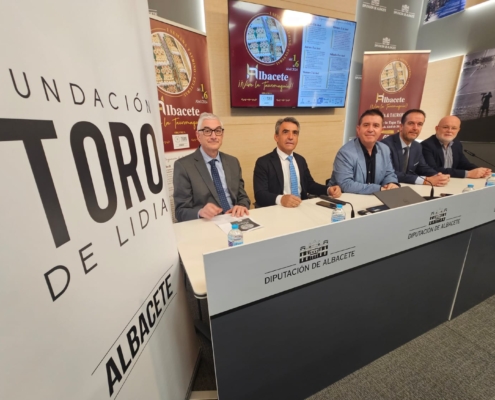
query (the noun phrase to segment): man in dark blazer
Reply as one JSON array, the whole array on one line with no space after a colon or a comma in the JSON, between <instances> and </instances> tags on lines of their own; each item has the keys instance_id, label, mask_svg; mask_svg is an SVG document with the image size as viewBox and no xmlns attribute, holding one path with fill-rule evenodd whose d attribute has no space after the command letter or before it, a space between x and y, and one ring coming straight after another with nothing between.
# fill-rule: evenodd
<instances>
[{"instance_id":1,"label":"man in dark blazer","mask_svg":"<svg viewBox=\"0 0 495 400\"><path fill-rule=\"evenodd\" d=\"M173 177L174 191L175 215L178 222L202 218L209 219L221 213L231 214L235 217L243 216L249 214L250 201L244 189L244 183L239 162L235 157L219 152L222 143L224 130L219 118L213 114L204 113L199 116L196 134L201 147L191 154L176 161L174 165L174 173Z\"/></svg>"},{"instance_id":2,"label":"man in dark blazer","mask_svg":"<svg viewBox=\"0 0 495 400\"><path fill-rule=\"evenodd\" d=\"M411 184L422 184L438 186L444 186L448 183L450 176L437 172L427 164L423 157L421 145L415 140L420 134L425 121L425 112L419 109L412 109L405 112L402 117L399 132L382 140L390 149L392 163L399 182Z\"/></svg>"},{"instance_id":3,"label":"man in dark blazer","mask_svg":"<svg viewBox=\"0 0 495 400\"><path fill-rule=\"evenodd\" d=\"M437 171L451 176L457 178L485 178L491 175L491 169L478 167L474 164L470 163L464 154L462 144L458 141L454 140L460 130L461 120L455 116L446 116L440 120L439 124L435 128L436 134L425 140L421 143L423 151L423 155L428 165Z\"/></svg>"},{"instance_id":4,"label":"man in dark blazer","mask_svg":"<svg viewBox=\"0 0 495 400\"><path fill-rule=\"evenodd\" d=\"M293 152L298 144L300 125L296 118L290 117L278 120L275 126L275 133L274 138L278 146L270 153L259 158L256 162L254 173L254 193L257 207L262 207L274 205L281 205L285 207L297 207L303 200L308 198L308 193L314 195L329 195L333 197L338 197L342 194L338 186L327 187L314 181L310 173L306 160L300 155Z\"/></svg>"}]
</instances>

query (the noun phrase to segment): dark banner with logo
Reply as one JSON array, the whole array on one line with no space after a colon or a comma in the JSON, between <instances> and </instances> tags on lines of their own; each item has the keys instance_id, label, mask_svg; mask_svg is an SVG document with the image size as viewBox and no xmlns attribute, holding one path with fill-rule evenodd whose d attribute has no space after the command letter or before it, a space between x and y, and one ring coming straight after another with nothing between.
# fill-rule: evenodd
<instances>
[{"instance_id":1,"label":"dark banner with logo","mask_svg":"<svg viewBox=\"0 0 495 400\"><path fill-rule=\"evenodd\" d=\"M380 109L384 115L383 135L389 135L398 131L402 114L409 109L420 107L428 63L429 51L419 52L365 52L364 56L359 115L368 109L373 108Z\"/></svg>"},{"instance_id":2,"label":"dark banner with logo","mask_svg":"<svg viewBox=\"0 0 495 400\"><path fill-rule=\"evenodd\" d=\"M155 17L151 17L150 22L151 26L153 51L155 66L155 75L157 84L164 148L166 152L179 150L194 149L199 146L195 133L199 115L204 112L212 112L211 99L211 93L207 52L207 42L204 34L161 21Z\"/></svg>"}]
</instances>

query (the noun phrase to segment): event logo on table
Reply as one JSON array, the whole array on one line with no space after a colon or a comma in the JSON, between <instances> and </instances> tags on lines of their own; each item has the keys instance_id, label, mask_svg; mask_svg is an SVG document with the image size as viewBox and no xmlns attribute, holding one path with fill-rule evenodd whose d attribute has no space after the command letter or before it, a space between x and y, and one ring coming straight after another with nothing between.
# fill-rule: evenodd
<instances>
[{"instance_id":1,"label":"event logo on table","mask_svg":"<svg viewBox=\"0 0 495 400\"><path fill-rule=\"evenodd\" d=\"M441 208L430 213L427 224L423 226L416 228L411 229L408 235L408 239L416 238L422 236L444 229L452 227L460 224L461 219L460 215L448 218L447 208Z\"/></svg>"},{"instance_id":2,"label":"event logo on table","mask_svg":"<svg viewBox=\"0 0 495 400\"><path fill-rule=\"evenodd\" d=\"M386 6L380 5L380 0L371 0L369 1L363 1L362 7L368 9L376 11L385 12L386 12L387 9Z\"/></svg>"},{"instance_id":3,"label":"event logo on table","mask_svg":"<svg viewBox=\"0 0 495 400\"><path fill-rule=\"evenodd\" d=\"M203 35L162 22L155 19L150 19L152 31L151 35L155 68L155 76L157 84L163 138L165 151L169 152L174 150L193 149L199 147L195 132L199 115L204 112L212 112L210 95L211 91L210 87L208 63L206 48L206 39Z\"/></svg>"},{"instance_id":4,"label":"event logo on table","mask_svg":"<svg viewBox=\"0 0 495 400\"><path fill-rule=\"evenodd\" d=\"M273 283L278 281L329 265L355 257L355 246L335 251L329 254L329 242L327 238L323 240L315 240L308 244L300 247L298 258L298 262L285 267L279 268L275 270L264 273L264 280L265 284Z\"/></svg>"}]
</instances>

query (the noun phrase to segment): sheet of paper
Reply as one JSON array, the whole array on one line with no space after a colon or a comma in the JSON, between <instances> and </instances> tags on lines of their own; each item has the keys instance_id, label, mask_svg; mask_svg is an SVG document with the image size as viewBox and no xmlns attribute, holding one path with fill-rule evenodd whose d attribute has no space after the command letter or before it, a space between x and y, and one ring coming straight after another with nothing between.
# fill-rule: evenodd
<instances>
[{"instance_id":1,"label":"sheet of paper","mask_svg":"<svg viewBox=\"0 0 495 400\"><path fill-rule=\"evenodd\" d=\"M249 217L233 217L227 214L225 215L220 215L213 218L212 217L212 221L223 231L227 234L232 228L232 223L237 223L239 226L239 228L243 233L246 232L257 229L263 226L257 223Z\"/></svg>"}]
</instances>

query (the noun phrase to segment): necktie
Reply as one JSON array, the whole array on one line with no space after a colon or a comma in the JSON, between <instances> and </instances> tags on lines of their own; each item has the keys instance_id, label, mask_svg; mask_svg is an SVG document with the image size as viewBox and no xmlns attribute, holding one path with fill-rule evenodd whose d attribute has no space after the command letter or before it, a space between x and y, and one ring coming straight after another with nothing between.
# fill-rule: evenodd
<instances>
[{"instance_id":1,"label":"necktie","mask_svg":"<svg viewBox=\"0 0 495 400\"><path fill-rule=\"evenodd\" d=\"M291 193L292 195L299 196L299 191L298 186L299 188L297 176L293 162L293 156L288 156L287 158L289 162L290 181Z\"/></svg>"},{"instance_id":2,"label":"necktie","mask_svg":"<svg viewBox=\"0 0 495 400\"><path fill-rule=\"evenodd\" d=\"M210 163L211 169L211 173L213 182L220 200L220 204L224 212L230 211L230 207L224 190L222 184L216 164L215 163L219 160L213 159L208 162Z\"/></svg>"},{"instance_id":3,"label":"necktie","mask_svg":"<svg viewBox=\"0 0 495 400\"><path fill-rule=\"evenodd\" d=\"M409 157L409 146L407 146L404 148L403 161L402 168L402 172L405 173L407 172Z\"/></svg>"}]
</instances>

